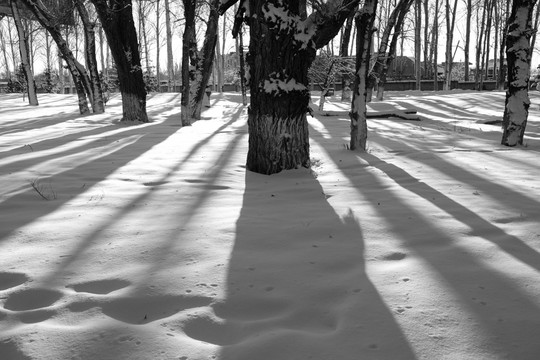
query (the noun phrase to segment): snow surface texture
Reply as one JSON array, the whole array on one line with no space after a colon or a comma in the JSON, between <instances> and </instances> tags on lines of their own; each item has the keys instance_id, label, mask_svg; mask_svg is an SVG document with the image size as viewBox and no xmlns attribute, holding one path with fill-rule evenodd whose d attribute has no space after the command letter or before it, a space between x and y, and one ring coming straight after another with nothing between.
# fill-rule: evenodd
<instances>
[{"instance_id":1,"label":"snow surface texture","mask_svg":"<svg viewBox=\"0 0 540 360\"><path fill-rule=\"evenodd\" d=\"M310 118L313 171L303 169L267 176L246 172L247 131L245 111L239 94L213 94L210 107L192 127L179 127L179 94L155 95L148 100L149 124L129 125L118 123L122 110L118 94L109 101L106 115L79 116L74 95L40 95L40 107L29 107L16 95L0 95L0 356L1 360L118 359L246 360L475 359L538 359L540 355L540 167L539 94L533 94L525 148L508 148L500 146L501 127L483 123L502 118L504 93L393 93L385 103L373 103L373 108L417 108L423 122L394 119L369 119L369 151L360 154L346 150L349 129L348 106L328 97L325 109L333 115Z\"/></svg>"}]
</instances>

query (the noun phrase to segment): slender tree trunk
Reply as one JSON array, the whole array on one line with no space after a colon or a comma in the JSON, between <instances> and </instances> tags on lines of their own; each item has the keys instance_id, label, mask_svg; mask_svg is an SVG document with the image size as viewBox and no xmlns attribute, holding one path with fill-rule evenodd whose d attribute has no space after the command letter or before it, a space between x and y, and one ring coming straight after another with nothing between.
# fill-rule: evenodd
<instances>
[{"instance_id":1,"label":"slender tree trunk","mask_svg":"<svg viewBox=\"0 0 540 360\"><path fill-rule=\"evenodd\" d=\"M225 50L226 42L226 14L224 14L223 17L223 27L222 32L223 30L222 41L222 47L220 63L221 65L221 72L222 76L221 79L219 92L222 93L223 91L223 87L225 80L225 55L226 48Z\"/></svg>"},{"instance_id":2,"label":"slender tree trunk","mask_svg":"<svg viewBox=\"0 0 540 360\"><path fill-rule=\"evenodd\" d=\"M192 51L192 44L195 38L195 14L196 0L183 0L185 25L183 37L182 58L182 87L181 110L181 118L182 126L187 126L191 125L190 94L190 79L191 75L190 70L190 54Z\"/></svg>"},{"instance_id":3,"label":"slender tree trunk","mask_svg":"<svg viewBox=\"0 0 540 360\"><path fill-rule=\"evenodd\" d=\"M192 103L192 117L195 119L200 119L204 97L211 73L215 55L215 51L217 39L218 24L219 16L218 9L220 1L218 0L213 0L211 4L208 18L204 41L201 51L197 55L195 63L195 70L194 83L191 87L191 92L193 96Z\"/></svg>"},{"instance_id":4,"label":"slender tree trunk","mask_svg":"<svg viewBox=\"0 0 540 360\"><path fill-rule=\"evenodd\" d=\"M6 43L7 45L6 37L5 39L3 29L4 28L0 27L0 45L2 49L2 52L5 66L6 70L6 75L7 79L11 79L11 73L9 64L8 59L7 48Z\"/></svg>"},{"instance_id":5,"label":"slender tree trunk","mask_svg":"<svg viewBox=\"0 0 540 360\"><path fill-rule=\"evenodd\" d=\"M85 54L86 64L88 68L90 83L88 86L90 91L88 92L93 111L95 113L103 113L105 110L101 82L97 65L95 37L95 22L90 21L90 16L84 4L83 0L74 0L78 12L84 27L85 47ZM85 69L79 69L80 73Z\"/></svg>"},{"instance_id":6,"label":"slender tree trunk","mask_svg":"<svg viewBox=\"0 0 540 360\"><path fill-rule=\"evenodd\" d=\"M484 38L483 51L481 63L482 63L482 69L485 69L485 72L482 72L482 75L480 79L480 90L484 90L484 81L488 78L489 70L489 55L490 41L491 19L491 9L492 9L490 0L486 0L485 4L486 8L487 20Z\"/></svg>"},{"instance_id":7,"label":"slender tree trunk","mask_svg":"<svg viewBox=\"0 0 540 360\"><path fill-rule=\"evenodd\" d=\"M429 6L429 0L423 0L424 12L424 55L423 53L424 62L423 66L424 76L425 79L429 79L429 71L431 67L429 61L429 9L428 4Z\"/></svg>"},{"instance_id":8,"label":"slender tree trunk","mask_svg":"<svg viewBox=\"0 0 540 360\"><path fill-rule=\"evenodd\" d=\"M469 60L470 50L470 37L471 29L472 7L472 0L467 0L466 6L467 10L466 11L466 31L465 36L464 59L465 63L464 76L464 80L469 82L469 66L470 58Z\"/></svg>"},{"instance_id":9,"label":"slender tree trunk","mask_svg":"<svg viewBox=\"0 0 540 360\"><path fill-rule=\"evenodd\" d=\"M45 41L45 45L46 65L46 69L51 70L51 44L48 33L45 29L44 33Z\"/></svg>"},{"instance_id":10,"label":"slender tree trunk","mask_svg":"<svg viewBox=\"0 0 540 360\"><path fill-rule=\"evenodd\" d=\"M165 6L166 33L167 55L167 62L168 84L168 91L170 92L174 91L175 76L174 75L174 66L172 44L172 31L171 22L170 5L169 0L164 0Z\"/></svg>"},{"instance_id":11,"label":"slender tree trunk","mask_svg":"<svg viewBox=\"0 0 540 360\"><path fill-rule=\"evenodd\" d=\"M416 90L421 90L421 40L422 42L421 35L422 18L421 13L421 0L415 0L415 70Z\"/></svg>"},{"instance_id":12,"label":"slender tree trunk","mask_svg":"<svg viewBox=\"0 0 540 360\"><path fill-rule=\"evenodd\" d=\"M11 0L10 3L15 25L19 38L19 47L23 72L26 83L26 90L28 94L28 100L30 105L35 106L39 105L37 97L36 85L35 83L30 56L30 51L28 43L28 35L23 25L18 7L15 0Z\"/></svg>"},{"instance_id":13,"label":"slender tree trunk","mask_svg":"<svg viewBox=\"0 0 540 360\"><path fill-rule=\"evenodd\" d=\"M146 17L148 16L148 12L147 5L143 1L139 1L139 8L138 6L139 11L140 33L143 40L138 43L140 47L142 43L142 49L144 52L144 57L146 72L149 77L151 73L150 62L150 57L149 52L148 39L146 27Z\"/></svg>"},{"instance_id":14,"label":"slender tree trunk","mask_svg":"<svg viewBox=\"0 0 540 360\"><path fill-rule=\"evenodd\" d=\"M8 28L9 42L10 44L12 57L12 61L14 72L16 72L18 68L18 63L17 52L15 49L16 40L13 38L13 34L11 30L15 25L11 23L11 17L7 17Z\"/></svg>"},{"instance_id":15,"label":"slender tree trunk","mask_svg":"<svg viewBox=\"0 0 540 360\"><path fill-rule=\"evenodd\" d=\"M438 19L439 15L439 0L435 0L434 9L433 32L433 38L432 42L433 50L433 61L434 83L434 90L437 92L439 83L438 66L438 49L439 27L439 23Z\"/></svg>"},{"instance_id":16,"label":"slender tree trunk","mask_svg":"<svg viewBox=\"0 0 540 360\"><path fill-rule=\"evenodd\" d=\"M451 89L453 57L452 51L453 39L453 33L455 24L457 5L457 0L454 1L454 5L451 10L450 4L450 0L446 0L446 21L447 27L446 60L446 65L445 69L446 77L445 86L445 90L449 90Z\"/></svg>"},{"instance_id":17,"label":"slender tree trunk","mask_svg":"<svg viewBox=\"0 0 540 360\"><path fill-rule=\"evenodd\" d=\"M110 3L112 7L109 7L106 0L91 0L95 7L103 27L117 69L123 109L122 121L133 121L148 122L148 117L146 111L146 91L142 73L141 62L135 26L132 13L132 5L131 0L120 0Z\"/></svg>"},{"instance_id":18,"label":"slender tree trunk","mask_svg":"<svg viewBox=\"0 0 540 360\"><path fill-rule=\"evenodd\" d=\"M533 27L534 31L531 38L530 43L530 50L531 48L529 59L529 64L531 64L533 55L534 55L534 51L536 40L538 29L539 22L540 18L540 6L537 6L534 18Z\"/></svg>"},{"instance_id":19,"label":"slender tree trunk","mask_svg":"<svg viewBox=\"0 0 540 360\"><path fill-rule=\"evenodd\" d=\"M108 64L106 65L105 61L104 50L104 46L103 31L101 25L99 25L99 32L98 30L99 38L100 57L100 61L102 72L103 77L102 81L104 81L104 79L107 79L107 68Z\"/></svg>"},{"instance_id":20,"label":"slender tree trunk","mask_svg":"<svg viewBox=\"0 0 540 360\"><path fill-rule=\"evenodd\" d=\"M371 41L372 41L373 27L377 6L377 0L365 0L363 7L358 13L355 18L357 31L357 37L356 41L357 47L356 70L350 116L351 122L351 131L350 150L360 150L365 151L367 143L367 119L366 115L367 97L367 89L369 72Z\"/></svg>"},{"instance_id":21,"label":"slender tree trunk","mask_svg":"<svg viewBox=\"0 0 540 360\"><path fill-rule=\"evenodd\" d=\"M487 9L484 5L482 12L482 20L480 21L478 34L477 34L476 59L475 86L477 90L481 90L480 81L484 70L481 63L482 55L482 49L483 39L485 32L484 30L486 13ZM478 16L478 8L477 10L477 18Z\"/></svg>"},{"instance_id":22,"label":"slender tree trunk","mask_svg":"<svg viewBox=\"0 0 540 360\"><path fill-rule=\"evenodd\" d=\"M50 12L45 8L41 2L36 3L36 2L29 0L21 0L32 13L43 27L47 30L57 45L62 56L67 65L67 67L71 74L73 82L75 86L78 98L79 110L81 114L85 114L89 112L87 100L87 95L91 94L90 80L84 66L77 61L73 53L69 48L66 40L62 35L59 26L59 19L52 16Z\"/></svg>"},{"instance_id":23,"label":"slender tree trunk","mask_svg":"<svg viewBox=\"0 0 540 360\"><path fill-rule=\"evenodd\" d=\"M506 19L501 35L500 53L499 60L499 67L498 90L504 90L505 79L506 79L504 68L505 69L504 63L505 53L506 35L509 23L508 20L508 15L510 11L510 1L507 1L504 15L502 19Z\"/></svg>"},{"instance_id":24,"label":"slender tree trunk","mask_svg":"<svg viewBox=\"0 0 540 360\"><path fill-rule=\"evenodd\" d=\"M346 20L342 35L342 38L340 46L340 57L344 58L345 57L349 56L349 51L348 51L355 12L352 12ZM341 101L350 101L351 99L350 95L350 91L345 90L350 87L350 77L343 71L341 75L342 84L342 88Z\"/></svg>"},{"instance_id":25,"label":"slender tree trunk","mask_svg":"<svg viewBox=\"0 0 540 360\"><path fill-rule=\"evenodd\" d=\"M239 30L239 37L238 35L239 42L239 46L240 68L240 81L242 97L242 101L243 105L247 105L246 84L246 76L245 65L244 54L243 35L243 31L241 27Z\"/></svg>"},{"instance_id":26,"label":"slender tree trunk","mask_svg":"<svg viewBox=\"0 0 540 360\"><path fill-rule=\"evenodd\" d=\"M390 16L381 40L376 61L372 71L378 79L377 98L379 101L383 100L386 81L387 76L390 65L395 58L396 57L397 45L403 26L405 18L414 0L400 0L396 5ZM393 28L392 37L389 44L389 38Z\"/></svg>"},{"instance_id":27,"label":"slender tree trunk","mask_svg":"<svg viewBox=\"0 0 540 360\"><path fill-rule=\"evenodd\" d=\"M217 73L217 85L216 91L222 92L223 84L223 71L221 59L222 59L220 42L220 38L218 34L216 41L215 60L215 61Z\"/></svg>"},{"instance_id":28,"label":"slender tree trunk","mask_svg":"<svg viewBox=\"0 0 540 360\"><path fill-rule=\"evenodd\" d=\"M160 4L160 0L156 0L156 79L158 88L158 92L161 92L161 83L160 70L161 72L160 65L160 52L161 48L160 37L160 10L161 12Z\"/></svg>"},{"instance_id":29,"label":"slender tree trunk","mask_svg":"<svg viewBox=\"0 0 540 360\"><path fill-rule=\"evenodd\" d=\"M498 63L497 65L498 56L497 58L498 53L499 35L500 20L499 7L499 2L496 0L494 0L493 8L494 20L494 47L493 74L493 78L496 82L497 81L498 71L497 73L498 67Z\"/></svg>"},{"instance_id":30,"label":"slender tree trunk","mask_svg":"<svg viewBox=\"0 0 540 360\"><path fill-rule=\"evenodd\" d=\"M508 146L522 145L528 117L528 111L530 104L528 92L530 71L529 58L530 50L530 39L533 33L532 20L532 16L533 10L536 0L513 0L512 11L508 21L509 23L506 39L506 49L508 65L508 89L506 94L505 109L503 119L503 134L501 144Z\"/></svg>"}]
</instances>

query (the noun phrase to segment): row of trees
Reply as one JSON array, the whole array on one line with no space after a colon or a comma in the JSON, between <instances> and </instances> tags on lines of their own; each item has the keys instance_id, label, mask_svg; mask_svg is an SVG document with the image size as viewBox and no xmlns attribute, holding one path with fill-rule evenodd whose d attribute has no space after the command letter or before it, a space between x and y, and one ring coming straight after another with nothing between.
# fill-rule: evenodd
<instances>
[{"instance_id":1,"label":"row of trees","mask_svg":"<svg viewBox=\"0 0 540 360\"><path fill-rule=\"evenodd\" d=\"M243 53L241 41L244 24L248 26L250 40L247 61L249 68L249 87L251 99L248 115L249 135L248 170L268 174L302 166L309 167L309 141L306 115L310 99L308 73L319 49L333 50L332 40L341 32L339 56L348 57L351 38L355 38L356 60L354 79L342 73L343 81L353 81L351 109L351 149L365 149L367 136L366 105L374 86L378 84L378 97L382 98L386 73L401 41L402 48L407 17L414 5L415 44L418 82L423 70L433 65L433 73L437 74L437 60L440 6L444 5L446 22L446 78L448 82L455 52L452 46L458 0L441 0L381 0L381 7L378 0L329 0L324 2L313 0L210 0L206 12L201 12L198 0L183 0L182 98L181 105L182 125L189 125L192 118L199 118L203 95L211 73L216 50L220 49L218 41L218 19L234 7L233 35L239 42L239 53ZM61 13L36 0L10 0L15 20L22 4L54 40L73 79L79 99L79 107L82 114L89 112L88 102L95 113L104 112L102 88L96 59L95 16L99 19L118 73L119 88L122 98L124 120L147 122L146 97L141 52L147 45L143 24L136 28L131 0L90 0L91 5L81 0L72 0L78 16L83 24L85 67L77 60L64 37ZM527 87L532 53L529 42L533 36L532 13L535 1L514 0L510 18L504 25L509 71L509 87L505 116L505 136L502 143L513 145L522 141L528 107ZM479 36L476 55L486 64L489 57L489 35L482 29ZM476 2L477 20L482 7L482 19L492 18L499 0L486 0ZM204 42L199 49L197 38L197 18L205 20ZM18 26L22 59L29 56L23 54L27 35L23 26ZM422 43L424 47L424 66L420 63ZM473 10L467 12L467 23L469 27ZM432 25L428 21L430 13L434 15ZM165 0L166 16L170 13ZM30 66L27 76L32 76ZM425 20L422 28L422 13ZM521 135L515 136L514 129Z\"/></svg>"}]
</instances>

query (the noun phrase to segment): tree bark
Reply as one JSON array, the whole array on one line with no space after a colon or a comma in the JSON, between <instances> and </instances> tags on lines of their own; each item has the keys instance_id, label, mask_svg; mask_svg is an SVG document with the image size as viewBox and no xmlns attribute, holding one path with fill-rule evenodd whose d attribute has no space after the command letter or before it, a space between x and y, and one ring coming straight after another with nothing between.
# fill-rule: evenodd
<instances>
[{"instance_id":1,"label":"tree bark","mask_svg":"<svg viewBox=\"0 0 540 360\"><path fill-rule=\"evenodd\" d=\"M377 0L365 0L363 8L358 13L355 18L357 31L357 38L356 42L357 46L356 70L350 116L351 120L351 129L350 150L354 150L358 149L364 151L366 150L367 140L367 119L366 115L367 93L371 47L373 28L377 5Z\"/></svg>"},{"instance_id":2,"label":"tree bark","mask_svg":"<svg viewBox=\"0 0 540 360\"><path fill-rule=\"evenodd\" d=\"M84 66L78 62L72 52L69 48L67 42L62 35L59 25L59 19L52 16L50 12L45 8L41 2L38 3L30 0L22 0L22 1L35 17L38 21L49 33L57 45L70 73L71 73L73 82L75 86L78 98L79 111L81 114L85 114L89 113L87 94L91 94L90 80Z\"/></svg>"},{"instance_id":3,"label":"tree bark","mask_svg":"<svg viewBox=\"0 0 540 360\"><path fill-rule=\"evenodd\" d=\"M382 37L376 60L372 71L378 79L377 98L379 101L383 101L386 80L389 68L396 55L398 40L401 34L405 18L414 0L400 0L392 12ZM393 33L389 45L388 42L393 28Z\"/></svg>"},{"instance_id":4,"label":"tree bark","mask_svg":"<svg viewBox=\"0 0 540 360\"><path fill-rule=\"evenodd\" d=\"M415 0L415 70L416 90L421 90L421 40L422 42L421 35L422 18L421 15L421 0Z\"/></svg>"},{"instance_id":5,"label":"tree bark","mask_svg":"<svg viewBox=\"0 0 540 360\"><path fill-rule=\"evenodd\" d=\"M169 0L164 0L165 6L166 33L167 60L168 89L169 93L170 92L174 91L175 78L174 73L174 66L172 46L172 30L171 26L170 5Z\"/></svg>"},{"instance_id":6,"label":"tree bark","mask_svg":"<svg viewBox=\"0 0 540 360\"><path fill-rule=\"evenodd\" d=\"M445 86L445 90L450 90L451 88L452 75L453 55L452 51L453 39L453 33L455 25L456 14L457 6L457 0L454 1L454 5L451 10L450 4L450 0L446 0L446 16L447 32L446 41L447 39L446 48L446 62L445 71L446 77Z\"/></svg>"},{"instance_id":7,"label":"tree bark","mask_svg":"<svg viewBox=\"0 0 540 360\"><path fill-rule=\"evenodd\" d=\"M193 119L200 119L205 92L212 72L212 68L215 56L215 51L217 40L218 23L219 17L218 9L220 0L213 0L210 6L204 41L201 51L196 55L194 83L191 87L191 92L193 96L191 103L191 113Z\"/></svg>"},{"instance_id":8,"label":"tree bark","mask_svg":"<svg viewBox=\"0 0 540 360\"><path fill-rule=\"evenodd\" d=\"M247 105L246 84L246 78L245 63L244 54L243 35L243 31L241 27L239 30L239 37L238 35L239 42L239 46L240 68L240 81L242 97L242 101L243 105Z\"/></svg>"},{"instance_id":9,"label":"tree bark","mask_svg":"<svg viewBox=\"0 0 540 360\"><path fill-rule=\"evenodd\" d=\"M161 92L160 63L160 52L161 48L160 39L160 10L161 12L160 4L160 0L156 0L156 29L155 27L156 33L156 80L158 88L158 92Z\"/></svg>"},{"instance_id":10,"label":"tree bark","mask_svg":"<svg viewBox=\"0 0 540 360\"><path fill-rule=\"evenodd\" d=\"M346 20L345 25L343 31L342 40L340 46L340 57L345 57L349 56L348 50L350 41L354 18L355 12L352 12ZM342 88L341 100L344 101L346 100L349 101L351 100L350 95L350 91L345 90L349 87L351 78L350 80L349 76L344 72L341 74Z\"/></svg>"},{"instance_id":11,"label":"tree bark","mask_svg":"<svg viewBox=\"0 0 540 360\"><path fill-rule=\"evenodd\" d=\"M78 12L84 27L85 47L85 54L86 64L88 68L90 84L89 83L90 91L89 96L92 107L94 113L102 113L105 111L101 81L98 70L97 64L96 53L95 30L95 22L90 21L90 16L84 4L83 0L74 0ZM82 68L80 71L84 71Z\"/></svg>"},{"instance_id":12,"label":"tree bark","mask_svg":"<svg viewBox=\"0 0 540 360\"><path fill-rule=\"evenodd\" d=\"M245 17L250 29L250 42L247 60L250 68L250 80L251 102L248 112L249 142L246 168L249 170L264 174L273 174L283 170L310 166L308 126L306 116L310 99L308 87L308 69L315 57L316 49L325 46L339 31L343 23L350 13L358 4L357 0L350 1L345 6L339 7L331 0L333 7L326 13L316 10L306 19L302 18L302 0L293 0L286 2L275 0L242 0L238 9L237 20ZM221 13L237 1L232 1L221 6ZM235 23L234 37L239 27ZM250 12L245 16L247 8Z\"/></svg>"},{"instance_id":13,"label":"tree bark","mask_svg":"<svg viewBox=\"0 0 540 360\"><path fill-rule=\"evenodd\" d=\"M26 90L28 94L28 100L30 105L34 106L38 106L39 104L37 96L37 92L30 56L30 49L28 43L28 35L23 25L17 3L15 0L11 0L10 4L16 29L19 37L19 48L24 76L26 83Z\"/></svg>"},{"instance_id":14,"label":"tree bark","mask_svg":"<svg viewBox=\"0 0 540 360\"><path fill-rule=\"evenodd\" d=\"M465 36L464 59L465 63L464 78L465 81L469 81L469 65L470 59L469 61L470 52L469 47L470 49L470 37L471 29L472 7L472 0L466 0L466 31Z\"/></svg>"},{"instance_id":15,"label":"tree bark","mask_svg":"<svg viewBox=\"0 0 540 360\"><path fill-rule=\"evenodd\" d=\"M531 51L530 46L530 39L533 33L532 20L532 16L533 10L536 0L514 0L511 14L508 20L509 24L506 37L506 50L508 66L508 87L506 95L505 108L503 119L503 134L501 144L508 146L522 145L528 117L528 111L530 104L528 92L530 71L529 56Z\"/></svg>"},{"instance_id":16,"label":"tree bark","mask_svg":"<svg viewBox=\"0 0 540 360\"><path fill-rule=\"evenodd\" d=\"M132 13L132 4L131 0L119 0L110 3L110 8L106 0L91 0L95 7L101 22L118 72L119 88L121 93L123 110L122 121L133 121L148 122L148 118L146 110L146 91L144 83L136 31Z\"/></svg>"},{"instance_id":17,"label":"tree bark","mask_svg":"<svg viewBox=\"0 0 540 360\"><path fill-rule=\"evenodd\" d=\"M2 50L3 57L6 70L6 75L7 79L11 79L11 73L8 60L7 51L7 46L6 48L7 41L4 37L4 33L2 28L0 26L0 46Z\"/></svg>"},{"instance_id":18,"label":"tree bark","mask_svg":"<svg viewBox=\"0 0 540 360\"><path fill-rule=\"evenodd\" d=\"M434 86L434 90L437 91L438 89L438 83L439 79L438 72L438 50L439 28L438 16L439 14L439 0L435 0L434 9L433 32L433 38L432 42L433 52L433 58Z\"/></svg>"},{"instance_id":19,"label":"tree bark","mask_svg":"<svg viewBox=\"0 0 540 360\"><path fill-rule=\"evenodd\" d=\"M196 0L183 0L185 25L183 37L182 58L182 86L181 109L181 118L182 126L187 126L191 125L190 96L190 79L191 75L190 70L190 57L194 45L196 48L195 37L195 14Z\"/></svg>"},{"instance_id":20,"label":"tree bark","mask_svg":"<svg viewBox=\"0 0 540 360\"><path fill-rule=\"evenodd\" d=\"M508 15L510 11L510 1L507 1L505 11L503 18L506 19L501 36L500 52L499 61L499 65L498 90L504 90L505 79L506 79L504 68L505 50L505 45L506 37L505 35L507 31L508 25Z\"/></svg>"}]
</instances>

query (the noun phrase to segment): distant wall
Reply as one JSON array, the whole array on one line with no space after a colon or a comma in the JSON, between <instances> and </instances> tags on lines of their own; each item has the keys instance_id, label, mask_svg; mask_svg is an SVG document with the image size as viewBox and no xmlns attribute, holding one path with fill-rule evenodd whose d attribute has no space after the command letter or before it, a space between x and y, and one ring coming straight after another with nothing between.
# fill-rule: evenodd
<instances>
[{"instance_id":1,"label":"distant wall","mask_svg":"<svg viewBox=\"0 0 540 360\"><path fill-rule=\"evenodd\" d=\"M388 81L385 86L385 91L405 91L416 90L416 80L403 80L401 81ZM451 89L472 90L476 90L475 86L475 82L453 81L451 83ZM434 80L423 80L421 83L421 90L426 91L434 91ZM483 81L482 90L486 90L489 91L498 89L495 80ZM443 90L444 86L444 80L439 80L437 90ZM317 84L311 84L311 90L320 91L321 87ZM341 82L336 82L335 87L335 91L341 91L342 87Z\"/></svg>"}]
</instances>

